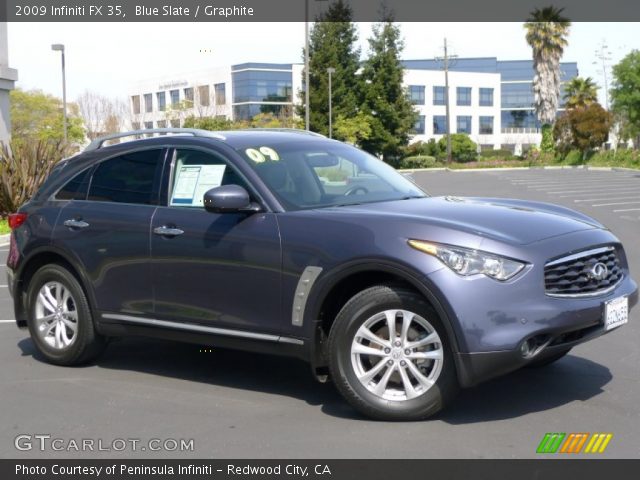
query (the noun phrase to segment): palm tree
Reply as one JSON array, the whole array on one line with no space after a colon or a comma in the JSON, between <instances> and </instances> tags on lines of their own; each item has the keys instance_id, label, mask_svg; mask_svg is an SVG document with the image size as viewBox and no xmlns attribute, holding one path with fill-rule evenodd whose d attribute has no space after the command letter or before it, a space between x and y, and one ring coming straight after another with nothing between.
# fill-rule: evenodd
<instances>
[{"instance_id":1,"label":"palm tree","mask_svg":"<svg viewBox=\"0 0 640 480\"><path fill-rule=\"evenodd\" d=\"M568 43L567 38L571 24L569 20L561 15L563 10L551 6L540 9L537 8L531 12L529 20L523 25L526 31L526 40L532 48L533 54L533 61L535 73L533 83L535 113L543 126L548 126L554 123L559 104L560 90L560 60Z\"/></svg>"},{"instance_id":2,"label":"palm tree","mask_svg":"<svg viewBox=\"0 0 640 480\"><path fill-rule=\"evenodd\" d=\"M575 77L566 84L564 90L564 96L565 104L567 108L585 107L597 103L598 97L597 91L599 88L595 83L591 77L584 78L580 77Z\"/></svg>"}]
</instances>

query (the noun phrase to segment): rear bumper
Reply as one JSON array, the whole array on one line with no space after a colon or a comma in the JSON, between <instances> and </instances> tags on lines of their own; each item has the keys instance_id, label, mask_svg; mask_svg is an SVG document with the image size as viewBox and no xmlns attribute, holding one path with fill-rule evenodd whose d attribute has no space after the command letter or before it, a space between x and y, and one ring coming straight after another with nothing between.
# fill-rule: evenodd
<instances>
[{"instance_id":1,"label":"rear bumper","mask_svg":"<svg viewBox=\"0 0 640 480\"><path fill-rule=\"evenodd\" d=\"M514 349L488 352L456 353L455 357L459 382L462 387L470 387L490 379L516 370L535 360L543 359L616 330L605 331L601 315L589 321L578 322L593 315L592 308L585 311L577 309L571 312L577 322L573 328L562 327L546 329L543 334L548 336L548 344L532 357L524 357L519 348ZM638 287L631 281L633 289L630 293L615 291L613 296L627 295L629 300L629 308L638 304ZM563 312L565 316L569 312Z\"/></svg>"}]
</instances>

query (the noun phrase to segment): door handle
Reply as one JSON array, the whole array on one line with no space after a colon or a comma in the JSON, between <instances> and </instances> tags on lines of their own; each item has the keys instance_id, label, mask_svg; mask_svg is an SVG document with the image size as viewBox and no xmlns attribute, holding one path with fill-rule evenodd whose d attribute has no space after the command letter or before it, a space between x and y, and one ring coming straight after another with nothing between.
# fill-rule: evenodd
<instances>
[{"instance_id":1,"label":"door handle","mask_svg":"<svg viewBox=\"0 0 640 480\"><path fill-rule=\"evenodd\" d=\"M176 228L171 228L166 226L162 226L154 229L153 232L154 234L162 236L173 237L181 235L185 232L184 231L180 229Z\"/></svg>"},{"instance_id":2,"label":"door handle","mask_svg":"<svg viewBox=\"0 0 640 480\"><path fill-rule=\"evenodd\" d=\"M69 219L63 222L64 226L75 229L81 229L86 228L90 226L90 224L81 220L77 219Z\"/></svg>"}]
</instances>

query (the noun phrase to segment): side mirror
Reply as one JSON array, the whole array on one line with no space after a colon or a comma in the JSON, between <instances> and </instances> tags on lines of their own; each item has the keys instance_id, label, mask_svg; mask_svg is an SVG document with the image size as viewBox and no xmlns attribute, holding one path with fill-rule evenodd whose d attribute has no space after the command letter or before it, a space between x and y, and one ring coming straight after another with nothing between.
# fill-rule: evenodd
<instances>
[{"instance_id":1,"label":"side mirror","mask_svg":"<svg viewBox=\"0 0 640 480\"><path fill-rule=\"evenodd\" d=\"M232 185L225 185L213 188L207 191L204 195L204 207L208 212L215 213L235 213L239 212L254 213L261 211L261 207L258 204L251 202L248 192L241 186L230 184Z\"/></svg>"}]
</instances>

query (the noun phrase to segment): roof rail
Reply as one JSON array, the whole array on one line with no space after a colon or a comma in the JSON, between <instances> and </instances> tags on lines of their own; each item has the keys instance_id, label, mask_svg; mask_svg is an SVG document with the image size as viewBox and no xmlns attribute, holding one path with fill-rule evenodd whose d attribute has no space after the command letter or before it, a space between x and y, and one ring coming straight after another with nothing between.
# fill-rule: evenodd
<instances>
[{"instance_id":1,"label":"roof rail","mask_svg":"<svg viewBox=\"0 0 640 480\"><path fill-rule=\"evenodd\" d=\"M93 140L85 149L85 151L90 151L99 149L103 147L103 143L107 141L132 136L138 136L152 134L164 134L187 135L191 135L198 137L217 138L215 139L225 140L225 137L219 133L213 132L207 130L186 128L156 128L154 129L142 129L116 133L103 136Z\"/></svg>"},{"instance_id":2,"label":"roof rail","mask_svg":"<svg viewBox=\"0 0 640 480\"><path fill-rule=\"evenodd\" d=\"M275 132L296 133L304 135L307 135L325 138L327 137L319 133L314 132L307 130L292 128L248 128L246 129L242 129L242 131L256 131Z\"/></svg>"}]
</instances>

